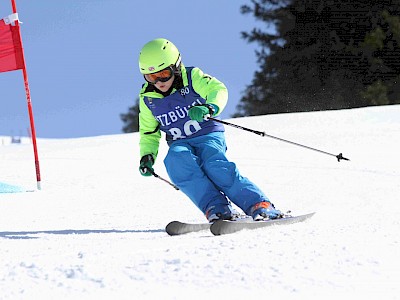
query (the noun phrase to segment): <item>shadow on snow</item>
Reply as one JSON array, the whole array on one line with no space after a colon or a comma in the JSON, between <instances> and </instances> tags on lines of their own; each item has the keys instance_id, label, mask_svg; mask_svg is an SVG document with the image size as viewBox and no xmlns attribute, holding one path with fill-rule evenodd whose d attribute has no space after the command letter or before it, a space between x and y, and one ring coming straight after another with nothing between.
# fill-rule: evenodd
<instances>
[{"instance_id":1,"label":"shadow on snow","mask_svg":"<svg viewBox=\"0 0 400 300\"><path fill-rule=\"evenodd\" d=\"M96 234L125 233L156 233L165 232L165 229L133 230L117 230L113 229L107 230L80 230L69 229L65 230L61 230L39 231L30 231L8 232L0 232L0 238L15 239L34 239L41 238L38 236L33 236L36 235L44 234L65 235L75 235Z\"/></svg>"}]
</instances>

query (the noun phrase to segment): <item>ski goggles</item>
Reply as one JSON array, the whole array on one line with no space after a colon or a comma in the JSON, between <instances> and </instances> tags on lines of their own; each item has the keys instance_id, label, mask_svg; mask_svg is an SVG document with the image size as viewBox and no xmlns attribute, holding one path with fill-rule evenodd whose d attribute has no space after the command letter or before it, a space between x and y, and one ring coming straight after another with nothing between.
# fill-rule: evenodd
<instances>
[{"instance_id":1,"label":"ski goggles","mask_svg":"<svg viewBox=\"0 0 400 300\"><path fill-rule=\"evenodd\" d=\"M158 81L162 82L166 82L171 79L173 75L173 71L171 66L168 67L158 72L149 74L145 74L144 77L146 81L152 84L156 84Z\"/></svg>"}]
</instances>

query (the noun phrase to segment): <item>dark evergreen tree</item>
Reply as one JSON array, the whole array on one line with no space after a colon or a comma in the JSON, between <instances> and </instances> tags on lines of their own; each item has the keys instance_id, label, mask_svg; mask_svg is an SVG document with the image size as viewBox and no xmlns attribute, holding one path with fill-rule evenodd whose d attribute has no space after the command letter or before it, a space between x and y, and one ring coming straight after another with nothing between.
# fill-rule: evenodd
<instances>
[{"instance_id":1,"label":"dark evergreen tree","mask_svg":"<svg viewBox=\"0 0 400 300\"><path fill-rule=\"evenodd\" d=\"M130 107L129 108L128 112L125 114L120 114L120 117L124 124L122 131L126 133L135 132L139 131L139 98L136 99L136 104Z\"/></svg>"},{"instance_id":2,"label":"dark evergreen tree","mask_svg":"<svg viewBox=\"0 0 400 300\"><path fill-rule=\"evenodd\" d=\"M250 5L242 5L242 14L252 14L258 20L263 21L267 28L272 25L276 28L273 32L256 28L249 32L242 33L247 42L257 42L261 48L256 53L260 69L256 71L252 82L246 89L235 116L254 115L285 112L348 108L382 104L400 103L399 79L400 69L400 1L345 1L331 0L327 1L307 0L252 0Z\"/></svg>"}]
</instances>

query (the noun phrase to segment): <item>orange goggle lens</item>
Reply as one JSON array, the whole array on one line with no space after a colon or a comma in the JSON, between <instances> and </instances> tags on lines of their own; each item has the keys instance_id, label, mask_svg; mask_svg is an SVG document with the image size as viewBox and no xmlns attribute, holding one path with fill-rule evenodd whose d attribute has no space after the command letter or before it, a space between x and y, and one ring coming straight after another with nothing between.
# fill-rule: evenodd
<instances>
[{"instance_id":1,"label":"orange goggle lens","mask_svg":"<svg viewBox=\"0 0 400 300\"><path fill-rule=\"evenodd\" d=\"M173 75L172 69L169 67L167 68L155 73L147 74L144 75L145 80L153 84L157 83L158 81L165 82L171 79Z\"/></svg>"}]
</instances>

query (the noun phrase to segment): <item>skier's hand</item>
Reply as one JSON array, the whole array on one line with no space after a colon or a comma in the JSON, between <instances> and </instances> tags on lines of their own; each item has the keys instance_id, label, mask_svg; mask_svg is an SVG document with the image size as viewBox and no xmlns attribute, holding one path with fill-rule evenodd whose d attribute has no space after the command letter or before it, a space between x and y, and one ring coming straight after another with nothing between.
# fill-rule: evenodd
<instances>
[{"instance_id":1,"label":"skier's hand","mask_svg":"<svg viewBox=\"0 0 400 300\"><path fill-rule=\"evenodd\" d=\"M142 157L140 161L140 165L139 170L142 176L151 176L154 171L153 167L154 163L154 159L152 155L151 154L147 154Z\"/></svg>"},{"instance_id":2,"label":"skier's hand","mask_svg":"<svg viewBox=\"0 0 400 300\"><path fill-rule=\"evenodd\" d=\"M190 108L188 112L190 119L200 122L203 122L205 119L206 121L206 116L213 116L216 110L214 107L214 105L206 104L202 104L204 105L197 105Z\"/></svg>"}]
</instances>

